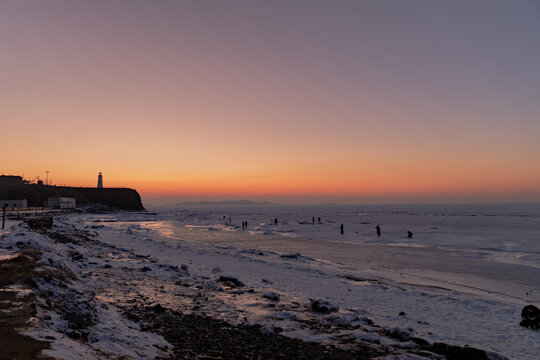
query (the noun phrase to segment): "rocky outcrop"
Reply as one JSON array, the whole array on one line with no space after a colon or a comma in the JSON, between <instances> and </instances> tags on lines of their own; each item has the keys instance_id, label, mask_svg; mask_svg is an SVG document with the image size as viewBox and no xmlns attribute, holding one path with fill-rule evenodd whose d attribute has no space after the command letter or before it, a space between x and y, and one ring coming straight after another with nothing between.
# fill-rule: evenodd
<instances>
[{"instance_id":1,"label":"rocky outcrop","mask_svg":"<svg viewBox=\"0 0 540 360\"><path fill-rule=\"evenodd\" d=\"M142 204L140 195L136 190L128 188L104 188L100 189L96 188L78 188L79 198L76 197L78 202L82 204L85 203L99 203L111 207L115 207L122 210L143 210L144 208Z\"/></svg>"},{"instance_id":2,"label":"rocky outcrop","mask_svg":"<svg viewBox=\"0 0 540 360\"><path fill-rule=\"evenodd\" d=\"M49 215L44 215L46 216L32 217L27 219L26 221L29 227L34 230L48 229L52 229L53 225L53 217Z\"/></svg>"},{"instance_id":3,"label":"rocky outcrop","mask_svg":"<svg viewBox=\"0 0 540 360\"><path fill-rule=\"evenodd\" d=\"M143 210L144 208L141 201L141 197L136 190L128 188L99 188L63 187L55 186L33 185L34 184L14 187L6 187L0 188L0 199L27 199L29 206L35 206L40 207L45 205L49 197L72 197L76 199L77 205L101 204L110 209L127 210Z\"/></svg>"}]
</instances>

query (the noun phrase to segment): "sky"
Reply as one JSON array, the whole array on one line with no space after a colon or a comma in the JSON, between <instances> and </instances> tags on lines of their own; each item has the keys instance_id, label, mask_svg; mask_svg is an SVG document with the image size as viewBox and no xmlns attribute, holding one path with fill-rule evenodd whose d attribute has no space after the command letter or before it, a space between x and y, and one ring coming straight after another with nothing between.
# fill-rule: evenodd
<instances>
[{"instance_id":1,"label":"sky","mask_svg":"<svg viewBox=\"0 0 540 360\"><path fill-rule=\"evenodd\" d=\"M182 201L244 199L288 203L469 202L540 201L540 0L385 1L319 0L226 1L50 0L44 1L0 0L0 126L1 132L0 173L22 175L28 180L45 179L56 185L97 186L97 172L102 171L105 187L133 187L140 192L144 203L155 204Z\"/></svg>"}]
</instances>

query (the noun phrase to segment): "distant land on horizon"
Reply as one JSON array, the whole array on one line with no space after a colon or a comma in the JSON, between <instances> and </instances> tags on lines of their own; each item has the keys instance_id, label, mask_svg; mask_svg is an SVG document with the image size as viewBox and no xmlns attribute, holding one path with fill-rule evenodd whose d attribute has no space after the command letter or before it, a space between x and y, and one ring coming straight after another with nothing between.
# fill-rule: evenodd
<instances>
[{"instance_id":1,"label":"distant land on horizon","mask_svg":"<svg viewBox=\"0 0 540 360\"><path fill-rule=\"evenodd\" d=\"M278 203L265 201L261 202L257 202L246 200L231 200L227 201L190 201L164 205L162 205L167 207L184 206L232 206L261 206L281 205Z\"/></svg>"},{"instance_id":2,"label":"distant land on horizon","mask_svg":"<svg viewBox=\"0 0 540 360\"><path fill-rule=\"evenodd\" d=\"M540 202L453 202L429 202L377 203L343 203L335 202L313 203L282 203L266 201L235 200L213 201L206 200L204 201L187 201L175 203L163 204L147 204L147 206L168 207L166 208L179 207L230 207L253 206L270 206L303 207L346 207L357 206L364 207L368 206L379 207L396 206L398 207L423 206L493 206L497 207L502 206L521 205L530 206L540 206Z\"/></svg>"}]
</instances>

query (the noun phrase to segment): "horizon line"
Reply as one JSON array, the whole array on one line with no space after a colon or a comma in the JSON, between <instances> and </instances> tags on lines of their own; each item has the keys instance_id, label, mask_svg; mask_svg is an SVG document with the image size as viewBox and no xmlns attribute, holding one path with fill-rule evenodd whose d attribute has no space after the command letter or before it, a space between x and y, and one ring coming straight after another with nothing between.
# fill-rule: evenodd
<instances>
[{"instance_id":1,"label":"horizon line","mask_svg":"<svg viewBox=\"0 0 540 360\"><path fill-rule=\"evenodd\" d=\"M274 201L256 201L244 199L240 199L236 200L222 200L218 201L214 200L200 200L196 201L192 200L186 201L180 201L176 203L150 204L143 201L143 205L148 206L168 206L170 207L185 204L195 204L214 203L211 205L218 206L222 203L225 207L227 203L244 201L249 202L252 204L238 205L228 205L231 206L254 206L261 205L266 207L279 206L369 206L392 205L457 205L461 204L466 205L506 205L513 204L517 205L522 204L540 204L540 201L536 200L528 201L471 201L430 201L408 202L380 202L376 203L372 202L345 203L341 202L331 202L309 203L302 202L294 203L282 203Z\"/></svg>"}]
</instances>

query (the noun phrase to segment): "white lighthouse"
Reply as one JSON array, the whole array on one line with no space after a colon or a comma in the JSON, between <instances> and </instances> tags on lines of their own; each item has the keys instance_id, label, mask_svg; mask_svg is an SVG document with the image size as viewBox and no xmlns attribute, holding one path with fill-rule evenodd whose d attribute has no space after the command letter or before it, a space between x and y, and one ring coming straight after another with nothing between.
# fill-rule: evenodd
<instances>
[{"instance_id":1,"label":"white lighthouse","mask_svg":"<svg viewBox=\"0 0 540 360\"><path fill-rule=\"evenodd\" d=\"M103 188L103 179L102 174L103 173L99 172L98 179L97 188Z\"/></svg>"}]
</instances>

